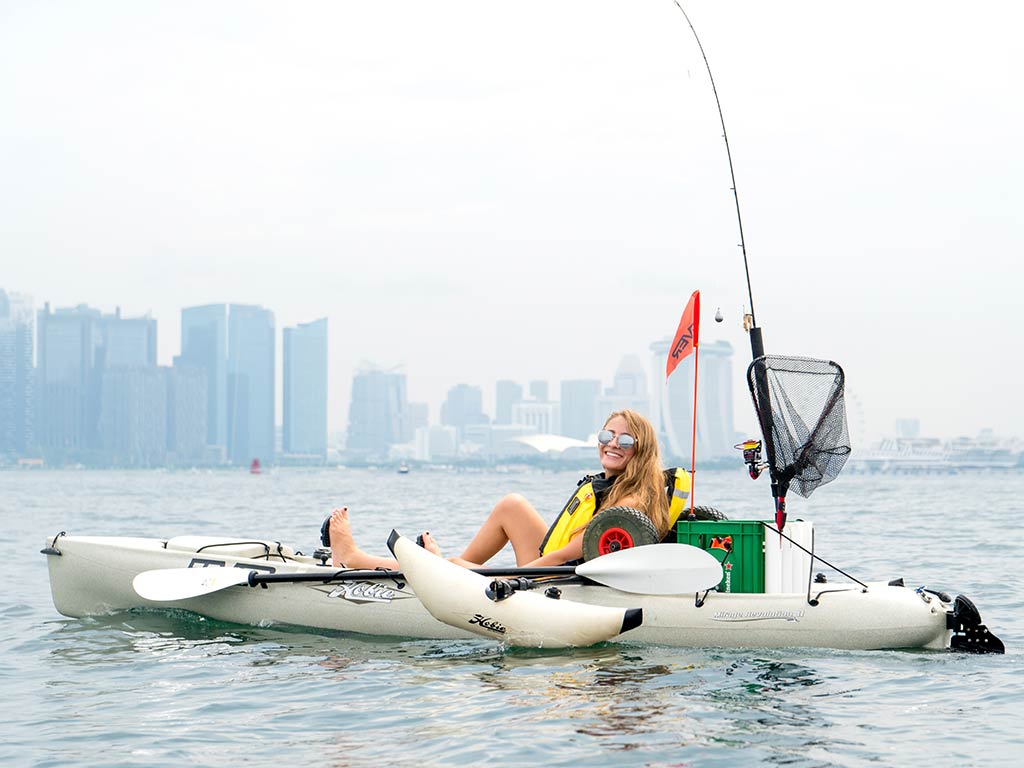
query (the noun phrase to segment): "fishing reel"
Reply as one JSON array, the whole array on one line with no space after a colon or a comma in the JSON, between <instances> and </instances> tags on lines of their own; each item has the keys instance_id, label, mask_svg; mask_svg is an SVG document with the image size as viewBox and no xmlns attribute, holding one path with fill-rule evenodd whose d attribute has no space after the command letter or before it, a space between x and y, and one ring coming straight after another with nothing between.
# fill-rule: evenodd
<instances>
[{"instance_id":1,"label":"fishing reel","mask_svg":"<svg viewBox=\"0 0 1024 768\"><path fill-rule=\"evenodd\" d=\"M734 448L741 450L743 454L743 459L747 466L750 477L754 480L758 479L761 473L768 465L761 460L761 454L762 444L760 440L756 440L750 439L734 446Z\"/></svg>"}]
</instances>

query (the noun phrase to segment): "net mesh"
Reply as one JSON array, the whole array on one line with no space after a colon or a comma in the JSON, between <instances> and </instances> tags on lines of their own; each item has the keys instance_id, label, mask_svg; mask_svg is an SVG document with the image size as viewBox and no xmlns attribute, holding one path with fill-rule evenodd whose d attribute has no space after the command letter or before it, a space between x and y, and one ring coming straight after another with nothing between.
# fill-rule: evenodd
<instances>
[{"instance_id":1,"label":"net mesh","mask_svg":"<svg viewBox=\"0 0 1024 768\"><path fill-rule=\"evenodd\" d=\"M748 382L766 444L766 454L773 483L779 483L784 497L787 487L806 498L819 486L833 480L841 471L851 451L844 396L844 375L840 366L833 362L806 358L769 355L755 359L748 368Z\"/></svg>"}]
</instances>

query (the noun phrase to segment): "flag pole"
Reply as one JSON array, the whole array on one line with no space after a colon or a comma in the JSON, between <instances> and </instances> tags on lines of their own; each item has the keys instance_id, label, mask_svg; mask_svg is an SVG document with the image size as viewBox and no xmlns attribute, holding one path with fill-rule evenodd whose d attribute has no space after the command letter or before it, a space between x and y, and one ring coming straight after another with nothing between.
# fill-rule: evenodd
<instances>
[{"instance_id":1,"label":"flag pole","mask_svg":"<svg viewBox=\"0 0 1024 768\"><path fill-rule=\"evenodd\" d=\"M694 290L683 312L674 338L670 346L666 361L666 382L681 361L692 352L694 356L693 427L691 441L690 503L690 515L693 517L695 480L696 428L697 382L699 352L700 290Z\"/></svg>"},{"instance_id":2,"label":"flag pole","mask_svg":"<svg viewBox=\"0 0 1024 768\"><path fill-rule=\"evenodd\" d=\"M690 516L694 517L695 477L696 432L697 418L697 399L698 377L699 351L699 343L694 343L694 379L693 402L692 427L691 448L690 509Z\"/></svg>"}]
</instances>

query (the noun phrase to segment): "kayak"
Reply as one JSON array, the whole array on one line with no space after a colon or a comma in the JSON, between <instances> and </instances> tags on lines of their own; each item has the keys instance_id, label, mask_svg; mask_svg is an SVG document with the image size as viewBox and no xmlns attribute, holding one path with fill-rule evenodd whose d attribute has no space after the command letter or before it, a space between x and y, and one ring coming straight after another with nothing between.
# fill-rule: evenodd
<instances>
[{"instance_id":1,"label":"kayak","mask_svg":"<svg viewBox=\"0 0 1024 768\"><path fill-rule=\"evenodd\" d=\"M406 572L337 570L329 564L329 557L304 555L280 542L204 536L157 538L76 536L60 533L45 545L53 604L62 615L76 618L134 610L184 610L217 620L253 626L282 625L383 637L453 639L487 636L511 646L546 647L579 646L604 641L684 647L755 648L808 647L861 650L916 649L1003 652L1003 644L983 625L979 612L968 598L895 583L847 582L809 584L802 592L782 584L773 592L726 592L706 585L684 594L643 594L657 589L632 586L595 568L588 578L586 568L630 551L645 561L663 548L694 546L654 544L603 556L574 569L485 569L475 572L460 568L393 537ZM155 576L171 587L144 597L135 588ZM185 568L210 583L200 588L187 585L179 574Z\"/></svg>"},{"instance_id":2,"label":"kayak","mask_svg":"<svg viewBox=\"0 0 1024 768\"><path fill-rule=\"evenodd\" d=\"M442 623L518 647L568 647L593 645L642 626L642 609L593 605L560 598L560 592L539 593L515 588L524 585L506 580L492 580L435 556L408 539L393 533L388 542L400 565L403 574L428 612Z\"/></svg>"}]
</instances>

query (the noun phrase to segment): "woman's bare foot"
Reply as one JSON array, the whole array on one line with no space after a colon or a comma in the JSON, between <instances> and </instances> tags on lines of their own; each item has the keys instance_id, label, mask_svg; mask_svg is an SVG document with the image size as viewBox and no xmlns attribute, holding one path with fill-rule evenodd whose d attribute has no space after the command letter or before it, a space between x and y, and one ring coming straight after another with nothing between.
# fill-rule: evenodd
<instances>
[{"instance_id":1,"label":"woman's bare foot","mask_svg":"<svg viewBox=\"0 0 1024 768\"><path fill-rule=\"evenodd\" d=\"M393 559L367 554L355 542L351 530L347 506L333 511L330 519L329 530L332 554L332 565L337 568L364 569L385 569L392 570L398 568L398 563Z\"/></svg>"},{"instance_id":2,"label":"woman's bare foot","mask_svg":"<svg viewBox=\"0 0 1024 768\"><path fill-rule=\"evenodd\" d=\"M332 554L332 563L334 567L342 567L359 559L361 553L352 536L347 507L333 510L330 520L329 532Z\"/></svg>"},{"instance_id":3,"label":"woman's bare foot","mask_svg":"<svg viewBox=\"0 0 1024 768\"><path fill-rule=\"evenodd\" d=\"M428 531L424 531L422 535L423 548L435 555L441 556L441 552L440 547Z\"/></svg>"}]
</instances>

